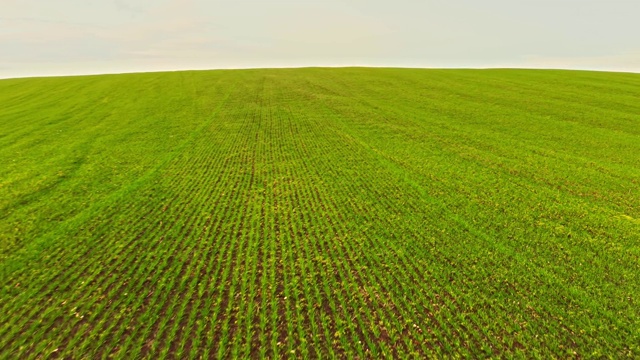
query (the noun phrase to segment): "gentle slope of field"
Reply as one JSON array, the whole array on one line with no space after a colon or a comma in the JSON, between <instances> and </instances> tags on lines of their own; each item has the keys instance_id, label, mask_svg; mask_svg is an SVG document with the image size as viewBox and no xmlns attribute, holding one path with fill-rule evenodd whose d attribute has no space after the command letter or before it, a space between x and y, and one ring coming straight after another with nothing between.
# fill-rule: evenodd
<instances>
[{"instance_id":1,"label":"gentle slope of field","mask_svg":"<svg viewBox=\"0 0 640 360\"><path fill-rule=\"evenodd\" d=\"M640 357L640 74L523 70L429 70L353 68L185 72L0 80L0 358L72 357L77 358L297 357L301 358L415 356Z\"/></svg>"}]
</instances>

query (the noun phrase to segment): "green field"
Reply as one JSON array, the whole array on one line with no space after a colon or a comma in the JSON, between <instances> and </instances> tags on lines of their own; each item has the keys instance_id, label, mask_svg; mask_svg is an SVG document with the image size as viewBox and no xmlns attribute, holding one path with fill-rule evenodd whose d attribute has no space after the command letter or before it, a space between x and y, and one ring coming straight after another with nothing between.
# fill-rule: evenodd
<instances>
[{"instance_id":1,"label":"green field","mask_svg":"<svg viewBox=\"0 0 640 360\"><path fill-rule=\"evenodd\" d=\"M0 359L47 358L352 358L415 357L640 358L640 74L537 70L433 70L353 68L331 68L206 71L0 80Z\"/></svg>"}]
</instances>

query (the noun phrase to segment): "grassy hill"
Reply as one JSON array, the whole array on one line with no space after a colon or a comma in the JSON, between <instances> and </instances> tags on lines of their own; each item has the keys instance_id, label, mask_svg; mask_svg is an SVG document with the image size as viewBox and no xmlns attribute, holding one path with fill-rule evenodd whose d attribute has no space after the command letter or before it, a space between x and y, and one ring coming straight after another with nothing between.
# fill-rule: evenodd
<instances>
[{"instance_id":1,"label":"grassy hill","mask_svg":"<svg viewBox=\"0 0 640 360\"><path fill-rule=\"evenodd\" d=\"M0 358L72 357L82 358L290 357L294 358L455 356L598 357L640 357L640 74L531 70L428 70L347 68L209 71L1 80L0 94Z\"/></svg>"}]
</instances>

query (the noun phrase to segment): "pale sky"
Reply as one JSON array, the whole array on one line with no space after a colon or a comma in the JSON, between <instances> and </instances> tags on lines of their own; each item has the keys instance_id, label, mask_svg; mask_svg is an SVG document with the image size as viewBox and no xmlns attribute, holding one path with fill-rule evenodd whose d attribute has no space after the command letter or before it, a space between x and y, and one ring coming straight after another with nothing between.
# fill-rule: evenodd
<instances>
[{"instance_id":1,"label":"pale sky","mask_svg":"<svg viewBox=\"0 0 640 360\"><path fill-rule=\"evenodd\" d=\"M263 1L233 0L0 0L0 78L27 76L224 68L324 66L459 67L520 67L586 69L640 72L640 0L386 0Z\"/></svg>"}]
</instances>

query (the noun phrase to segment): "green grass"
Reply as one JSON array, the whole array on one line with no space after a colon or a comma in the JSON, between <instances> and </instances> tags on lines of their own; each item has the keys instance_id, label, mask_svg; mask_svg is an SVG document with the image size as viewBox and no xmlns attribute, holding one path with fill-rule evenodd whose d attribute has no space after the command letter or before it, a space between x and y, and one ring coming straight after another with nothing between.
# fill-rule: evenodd
<instances>
[{"instance_id":1,"label":"green grass","mask_svg":"<svg viewBox=\"0 0 640 360\"><path fill-rule=\"evenodd\" d=\"M327 358L437 357L632 358L640 357L640 74L529 70L429 70L352 68L215 71L0 80L0 358L166 358L260 357Z\"/></svg>"}]
</instances>

